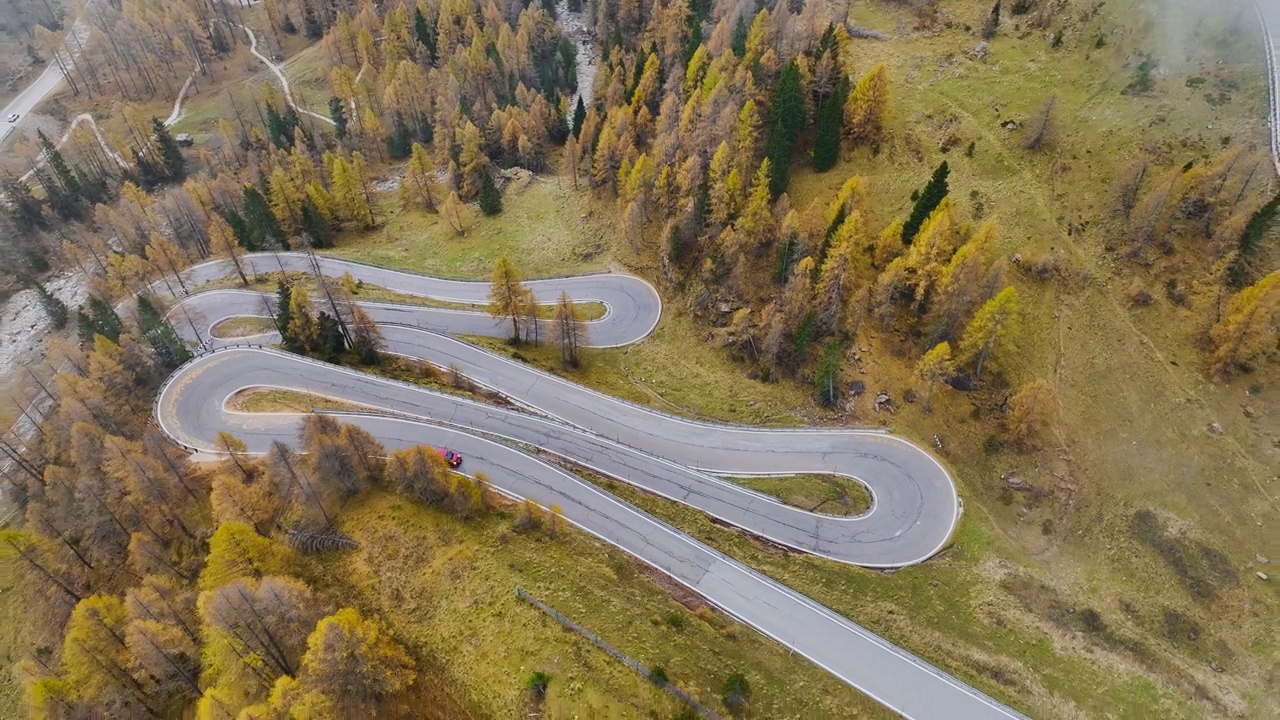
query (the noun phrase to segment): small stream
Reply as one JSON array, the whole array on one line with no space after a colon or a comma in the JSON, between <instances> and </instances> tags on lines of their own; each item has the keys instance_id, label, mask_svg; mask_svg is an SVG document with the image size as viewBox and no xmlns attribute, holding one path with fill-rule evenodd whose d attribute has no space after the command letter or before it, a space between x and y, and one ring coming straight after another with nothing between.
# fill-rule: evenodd
<instances>
[{"instance_id":1,"label":"small stream","mask_svg":"<svg viewBox=\"0 0 1280 720\"><path fill-rule=\"evenodd\" d=\"M592 104L595 78L597 73L598 61L594 47L594 39L585 22L584 13L569 11L568 0L557 0L556 4L557 22L564 33L577 47L577 67L578 95L588 108ZM576 106L577 97L570 103L570 114Z\"/></svg>"}]
</instances>

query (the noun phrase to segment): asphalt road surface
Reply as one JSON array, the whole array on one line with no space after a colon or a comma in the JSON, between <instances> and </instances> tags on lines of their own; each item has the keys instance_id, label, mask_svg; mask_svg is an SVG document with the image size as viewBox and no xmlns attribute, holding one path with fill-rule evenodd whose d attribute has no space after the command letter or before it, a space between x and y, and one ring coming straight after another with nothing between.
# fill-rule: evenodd
<instances>
[{"instance_id":1,"label":"asphalt road surface","mask_svg":"<svg viewBox=\"0 0 1280 720\"><path fill-rule=\"evenodd\" d=\"M725 556L575 476L525 452L538 449L692 506L776 542L842 561L875 567L896 567L923 561L945 544L959 516L959 502L950 476L927 452L902 439L876 432L747 428L690 421L621 401L448 337L443 331L502 336L507 328L485 314L381 303L362 304L379 322L389 350L445 367L454 365L477 382L510 397L521 409L502 408L267 349L233 345L275 342L274 334L248 339L215 339L209 329L227 317L269 315L273 297L259 293L221 290L190 294L169 313L178 330L214 349L179 369L165 384L156 402L156 418L166 433L189 448L213 451L217 431L228 430L260 452L274 440L295 443L302 417L292 414L245 414L226 409L226 398L249 387L286 388L323 395L368 407L370 414L332 413L369 430L391 450L425 443L462 453L466 472L485 472L500 491L562 508L565 519L668 573L729 614L806 657L897 712L912 718L1021 717L1010 709L815 602ZM619 273L528 282L541 301L553 301L563 289L576 301L599 300L609 308L604 317L589 324L591 345L618 345L641 341L656 325L662 306L656 291L642 280ZM833 472L860 479L873 493L873 510L859 518L838 518L807 513L714 477L710 474ZM321 272L335 276L348 271L358 279L402 292L482 305L487 299L488 283L443 280L320 257ZM309 272L309 257L282 253L248 256L245 271ZM226 260L199 265L183 275L188 286L235 273Z\"/></svg>"}]
</instances>

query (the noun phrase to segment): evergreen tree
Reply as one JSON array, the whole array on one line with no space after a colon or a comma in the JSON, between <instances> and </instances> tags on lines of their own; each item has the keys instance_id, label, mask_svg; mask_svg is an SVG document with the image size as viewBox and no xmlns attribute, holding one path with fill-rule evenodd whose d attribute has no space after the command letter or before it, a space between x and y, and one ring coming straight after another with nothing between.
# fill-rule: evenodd
<instances>
[{"instance_id":1,"label":"evergreen tree","mask_svg":"<svg viewBox=\"0 0 1280 720\"><path fill-rule=\"evenodd\" d=\"M292 132L284 118L273 105L268 104L266 109L267 115L267 126L268 136L273 145L281 149L288 150L292 144Z\"/></svg>"},{"instance_id":2,"label":"evergreen tree","mask_svg":"<svg viewBox=\"0 0 1280 720\"><path fill-rule=\"evenodd\" d=\"M839 340L831 340L827 344L815 375L814 382L820 404L828 407L835 406L839 400L839 367L842 345Z\"/></svg>"},{"instance_id":3,"label":"evergreen tree","mask_svg":"<svg viewBox=\"0 0 1280 720\"><path fill-rule=\"evenodd\" d=\"M834 166L838 159L843 129L844 114L842 105L837 99L846 97L850 91L848 77L842 75L831 96L822 105L818 113L812 160L812 168L818 172L824 172Z\"/></svg>"},{"instance_id":4,"label":"evergreen tree","mask_svg":"<svg viewBox=\"0 0 1280 720\"><path fill-rule=\"evenodd\" d=\"M1236 253L1228 267L1226 277L1228 285L1233 288L1241 288L1249 278L1249 262L1262 248L1262 241L1275 218L1280 214L1280 194L1277 194L1250 217L1238 240Z\"/></svg>"},{"instance_id":5,"label":"evergreen tree","mask_svg":"<svg viewBox=\"0 0 1280 720\"><path fill-rule=\"evenodd\" d=\"M312 199L308 197L303 200L300 216L300 229L310 240L310 247L317 248L327 248L332 247L332 232L328 223Z\"/></svg>"},{"instance_id":6,"label":"evergreen tree","mask_svg":"<svg viewBox=\"0 0 1280 720\"><path fill-rule=\"evenodd\" d=\"M6 199L6 213L18 230L27 232L40 228L47 227L47 222L43 214L43 203L33 195L30 187L27 183L8 176L0 185L0 192Z\"/></svg>"},{"instance_id":7,"label":"evergreen tree","mask_svg":"<svg viewBox=\"0 0 1280 720\"><path fill-rule=\"evenodd\" d=\"M916 201L907 222L903 225L902 240L904 244L910 245L923 224L947 195L949 191L947 179L949 174L949 167L947 162L943 161L935 170L930 180Z\"/></svg>"},{"instance_id":8,"label":"evergreen tree","mask_svg":"<svg viewBox=\"0 0 1280 720\"><path fill-rule=\"evenodd\" d=\"M243 220L254 244L245 248L252 250L260 250L279 247L283 244L284 234L275 215L271 211L269 203L259 189L252 184L246 184L243 191ZM236 224L232 223L234 230Z\"/></svg>"},{"instance_id":9,"label":"evergreen tree","mask_svg":"<svg viewBox=\"0 0 1280 720\"><path fill-rule=\"evenodd\" d=\"M192 355L172 326L160 313L145 295L139 295L137 299L137 321L144 337L152 348L159 366L169 370L176 368L190 359Z\"/></svg>"},{"instance_id":10,"label":"evergreen tree","mask_svg":"<svg viewBox=\"0 0 1280 720\"><path fill-rule=\"evenodd\" d=\"M770 189L775 198L785 190L789 182L789 161L805 123L804 102L800 71L796 62L793 58L782 70L770 107L770 130L766 148L766 156L770 161L772 171Z\"/></svg>"},{"instance_id":11,"label":"evergreen tree","mask_svg":"<svg viewBox=\"0 0 1280 720\"><path fill-rule=\"evenodd\" d=\"M984 19L981 31L981 36L983 40L990 40L995 34L998 28L1000 22L1001 8L1001 0L996 1L985 19Z\"/></svg>"},{"instance_id":12,"label":"evergreen tree","mask_svg":"<svg viewBox=\"0 0 1280 720\"><path fill-rule=\"evenodd\" d=\"M152 117L153 139L157 148L167 174L172 181L180 181L186 177L185 160L182 155L179 146L170 133L168 129L160 119Z\"/></svg>"},{"instance_id":13,"label":"evergreen tree","mask_svg":"<svg viewBox=\"0 0 1280 720\"><path fill-rule=\"evenodd\" d=\"M415 8L414 17L414 32L417 40L426 50L430 64L434 65L438 59L438 45L436 25L427 21L420 9Z\"/></svg>"},{"instance_id":14,"label":"evergreen tree","mask_svg":"<svg viewBox=\"0 0 1280 720\"><path fill-rule=\"evenodd\" d=\"M744 13L739 15L735 25L731 39L731 48L733 52L738 58L742 58L746 52L746 45L749 30Z\"/></svg>"},{"instance_id":15,"label":"evergreen tree","mask_svg":"<svg viewBox=\"0 0 1280 720\"><path fill-rule=\"evenodd\" d=\"M330 117L334 124L335 137L340 140L345 138L347 134L347 118L344 103L337 97L331 97L328 104Z\"/></svg>"},{"instance_id":16,"label":"evergreen tree","mask_svg":"<svg viewBox=\"0 0 1280 720\"><path fill-rule=\"evenodd\" d=\"M77 311L76 316L76 328L78 341L82 347L88 347L92 345L96 331L92 320L82 309Z\"/></svg>"},{"instance_id":17,"label":"evergreen tree","mask_svg":"<svg viewBox=\"0 0 1280 720\"><path fill-rule=\"evenodd\" d=\"M45 160L52 169L57 180L63 191L74 197L78 196L81 190L78 176L69 167L61 153L40 129L37 133Z\"/></svg>"},{"instance_id":18,"label":"evergreen tree","mask_svg":"<svg viewBox=\"0 0 1280 720\"><path fill-rule=\"evenodd\" d=\"M499 214L502 210L502 196L491 176L488 172L484 172L481 179L481 184L479 194L479 206L482 212L488 216L493 216Z\"/></svg>"},{"instance_id":19,"label":"evergreen tree","mask_svg":"<svg viewBox=\"0 0 1280 720\"><path fill-rule=\"evenodd\" d=\"M230 210L224 217L228 224L231 228L238 244L246 250L251 251L258 251L262 249L258 238L249 227L244 218L240 213L234 210Z\"/></svg>"},{"instance_id":20,"label":"evergreen tree","mask_svg":"<svg viewBox=\"0 0 1280 720\"><path fill-rule=\"evenodd\" d=\"M324 33L324 28L312 7L306 3L303 10L303 27L305 36L309 39L313 40L321 38Z\"/></svg>"},{"instance_id":21,"label":"evergreen tree","mask_svg":"<svg viewBox=\"0 0 1280 720\"><path fill-rule=\"evenodd\" d=\"M333 363L337 363L341 354L347 345L339 323L334 317L321 310L318 316L318 337L319 347L326 361Z\"/></svg>"},{"instance_id":22,"label":"evergreen tree","mask_svg":"<svg viewBox=\"0 0 1280 720\"><path fill-rule=\"evenodd\" d=\"M572 125L572 133L574 138L578 139L587 116L587 111L582 96L579 94L573 116Z\"/></svg>"},{"instance_id":23,"label":"evergreen tree","mask_svg":"<svg viewBox=\"0 0 1280 720\"><path fill-rule=\"evenodd\" d=\"M291 308L291 287L280 280L277 285L277 303L275 320L278 331L281 335L284 343L288 348L293 343L289 335L289 327L292 319Z\"/></svg>"},{"instance_id":24,"label":"evergreen tree","mask_svg":"<svg viewBox=\"0 0 1280 720\"><path fill-rule=\"evenodd\" d=\"M385 139L388 157L395 160L406 158L410 155L413 139L410 130L400 113L395 113L392 131Z\"/></svg>"},{"instance_id":25,"label":"evergreen tree","mask_svg":"<svg viewBox=\"0 0 1280 720\"><path fill-rule=\"evenodd\" d=\"M298 32L298 28L290 16L286 13L281 23L281 30L288 35L296 35Z\"/></svg>"},{"instance_id":26,"label":"evergreen tree","mask_svg":"<svg viewBox=\"0 0 1280 720\"><path fill-rule=\"evenodd\" d=\"M118 341L123 328L120 318L110 305L96 296L91 296L88 301L88 313L95 335L101 335L114 343Z\"/></svg>"},{"instance_id":27,"label":"evergreen tree","mask_svg":"<svg viewBox=\"0 0 1280 720\"><path fill-rule=\"evenodd\" d=\"M56 329L61 329L65 327L68 321L68 308L64 302L50 293L41 283L33 279L30 281L32 289L37 293L41 304Z\"/></svg>"}]
</instances>

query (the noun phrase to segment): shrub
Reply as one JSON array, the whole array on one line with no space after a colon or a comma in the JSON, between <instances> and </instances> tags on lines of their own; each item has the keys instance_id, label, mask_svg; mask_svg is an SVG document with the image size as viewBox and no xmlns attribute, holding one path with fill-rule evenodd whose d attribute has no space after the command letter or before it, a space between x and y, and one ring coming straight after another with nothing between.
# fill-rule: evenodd
<instances>
[{"instance_id":1,"label":"shrub","mask_svg":"<svg viewBox=\"0 0 1280 720\"><path fill-rule=\"evenodd\" d=\"M542 671L534 671L527 680L525 684L525 689L533 696L540 699L544 697L550 680L550 676Z\"/></svg>"},{"instance_id":2,"label":"shrub","mask_svg":"<svg viewBox=\"0 0 1280 720\"><path fill-rule=\"evenodd\" d=\"M722 702L732 715L736 717L745 714L750 699L751 689L748 681L744 674L737 672L728 676L722 686Z\"/></svg>"}]
</instances>

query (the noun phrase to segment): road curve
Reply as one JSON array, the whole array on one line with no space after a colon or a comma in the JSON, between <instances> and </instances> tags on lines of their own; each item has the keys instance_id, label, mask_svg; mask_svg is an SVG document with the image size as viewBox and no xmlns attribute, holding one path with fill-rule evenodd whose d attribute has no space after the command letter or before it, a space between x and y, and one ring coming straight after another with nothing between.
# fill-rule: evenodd
<instances>
[{"instance_id":1,"label":"road curve","mask_svg":"<svg viewBox=\"0 0 1280 720\"><path fill-rule=\"evenodd\" d=\"M230 430L259 452L276 439L293 443L303 417L293 414L244 414L227 410L225 400L242 389L258 386L289 388L333 397L395 415L334 413L367 429L392 449L426 443L454 448L466 457L468 472L485 471L503 492L561 506L567 520L658 567L740 620L793 649L897 712L912 718L1021 717L1015 712L820 605L726 557L568 473L523 453L520 446L538 447L608 475L686 503L772 540L834 559L869 566L900 566L925 560L946 541L960 513L955 488L946 472L928 453L903 440L882 433L835 430L777 430L716 425L677 418L612 398L416 325L500 336L504 330L485 314L373 303L364 305L381 324L389 350L444 366L455 365L469 376L526 406L531 412L504 409L271 350L232 347L205 354L179 369L163 386L154 408L158 423L169 436L190 447L212 451L218 430ZM836 472L858 478L873 491L874 509L860 518L835 518L804 512L710 476L707 472L736 473ZM551 299L563 289L576 299L605 301L610 311L593 325L592 334L606 333L604 344L636 341L651 332L661 307L654 289L634 277L610 274L531 282L540 299ZM209 338L209 328L228 316L265 315L270 296L244 291L209 291L187 296L170 311L176 327L217 347L227 342ZM348 271L358 278L400 291L466 302L484 302L488 284L436 279L322 257L321 268L327 275ZM245 262L257 271L310 269L306 256L283 253L251 255ZM217 260L188 270L184 280L197 283L228 274L230 262Z\"/></svg>"}]
</instances>

